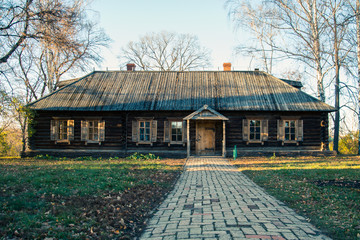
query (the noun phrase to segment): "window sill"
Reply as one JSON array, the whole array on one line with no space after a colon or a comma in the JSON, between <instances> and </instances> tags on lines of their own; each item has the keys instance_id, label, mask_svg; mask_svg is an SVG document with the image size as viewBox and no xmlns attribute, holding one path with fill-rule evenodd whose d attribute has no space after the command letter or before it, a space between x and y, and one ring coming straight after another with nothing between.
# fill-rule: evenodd
<instances>
[{"instance_id":1,"label":"window sill","mask_svg":"<svg viewBox=\"0 0 360 240\"><path fill-rule=\"evenodd\" d=\"M284 140L283 142L282 140L282 145L287 144L294 144L299 145L299 142L301 141L293 140Z\"/></svg>"},{"instance_id":2,"label":"window sill","mask_svg":"<svg viewBox=\"0 0 360 240\"><path fill-rule=\"evenodd\" d=\"M55 140L55 144L61 143L65 143L70 144L70 140Z\"/></svg>"},{"instance_id":3,"label":"window sill","mask_svg":"<svg viewBox=\"0 0 360 240\"><path fill-rule=\"evenodd\" d=\"M185 142L169 142L168 145L170 148L170 145L181 145L185 146Z\"/></svg>"},{"instance_id":4,"label":"window sill","mask_svg":"<svg viewBox=\"0 0 360 240\"><path fill-rule=\"evenodd\" d=\"M250 140L246 142L247 146L249 144L255 143L259 144L264 145L264 141L256 140Z\"/></svg>"},{"instance_id":5,"label":"window sill","mask_svg":"<svg viewBox=\"0 0 360 240\"><path fill-rule=\"evenodd\" d=\"M101 145L102 142L100 141L96 141L88 140L90 141L85 141L85 145L90 144L88 143L92 144L96 144Z\"/></svg>"},{"instance_id":6,"label":"window sill","mask_svg":"<svg viewBox=\"0 0 360 240\"><path fill-rule=\"evenodd\" d=\"M153 146L153 143L151 142L136 142L137 147L139 145L149 145Z\"/></svg>"}]
</instances>

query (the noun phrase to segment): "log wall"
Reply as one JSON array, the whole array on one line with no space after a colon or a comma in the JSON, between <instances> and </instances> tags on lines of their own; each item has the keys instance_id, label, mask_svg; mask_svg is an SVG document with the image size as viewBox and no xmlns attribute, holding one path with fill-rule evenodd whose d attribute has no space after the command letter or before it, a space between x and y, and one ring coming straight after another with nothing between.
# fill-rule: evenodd
<instances>
[{"instance_id":1,"label":"log wall","mask_svg":"<svg viewBox=\"0 0 360 240\"><path fill-rule=\"evenodd\" d=\"M186 154L186 144L170 145L164 142L164 122L168 117L175 118L182 118L192 113L191 111L184 111L172 112L168 111L146 112L138 112L134 111L130 112L95 112L91 111L87 112L66 111L62 112L56 111L38 111L34 120L34 127L35 133L30 137L29 144L31 150L41 151L58 149L94 151L99 150L130 152L138 151L149 152L158 152L171 153L177 153ZM226 143L227 151L231 151L236 144L238 149L268 149L272 148L276 149L313 150L327 149L328 145L328 117L326 112L248 112L222 111L220 113L230 119L226 123ZM263 145L260 143L247 143L242 140L242 122L246 115L266 117L268 120L269 138ZM277 140L277 121L282 116L299 116L303 121L303 141L298 144L283 144ZM137 144L132 141L132 122L136 117L153 118L157 121L157 141L152 144ZM86 145L81 139L81 120L85 120L90 117L101 117L105 122L105 141L100 144L96 143L89 143ZM69 143L56 143L50 140L50 122L53 117L63 117L75 120L74 131L74 140ZM216 124L215 142L216 152L221 154L222 144L222 122L218 121ZM191 152L195 153L195 138L196 136L195 121L190 120ZM322 120L325 125L321 127Z\"/></svg>"}]
</instances>

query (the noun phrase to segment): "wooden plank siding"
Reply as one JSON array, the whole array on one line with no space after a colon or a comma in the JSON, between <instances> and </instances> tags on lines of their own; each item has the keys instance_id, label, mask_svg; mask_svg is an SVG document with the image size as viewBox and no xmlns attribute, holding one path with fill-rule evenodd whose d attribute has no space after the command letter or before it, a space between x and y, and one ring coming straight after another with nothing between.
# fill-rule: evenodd
<instances>
[{"instance_id":1,"label":"wooden plank siding","mask_svg":"<svg viewBox=\"0 0 360 240\"><path fill-rule=\"evenodd\" d=\"M125 153L137 151L142 152L164 152L163 156L179 151L183 157L186 152L186 144L173 144L169 145L164 139L164 122L171 118L176 118L181 119L192 113L191 111L130 111L126 112L108 111L86 111L82 112L74 111L37 111L33 127L35 131L34 135L29 140L31 150L40 151L61 149L64 150L103 150L116 151ZM226 144L227 152L231 152L235 145L240 151L243 149L276 149L284 150L288 149L307 150L320 150L322 141L328 147L328 118L326 112L263 112L255 111L251 112L237 111L221 111L219 112L230 120L226 122ZM283 144L277 140L277 120L286 116L299 116L303 121L303 141L298 146L293 143L287 143ZM248 115L265 117L268 121L268 140L263 145L260 143L249 143L245 142L242 137L242 122ZM137 144L132 141L132 123L137 117L152 118L157 121L157 140L152 144ZM96 143L89 143L86 145L81 139L81 121L92 117L98 117L105 121L105 141L100 144ZM74 140L69 143L56 143L50 140L50 123L54 116L74 120ZM215 126L215 150L217 154L221 154L222 146L222 121L216 121ZM190 129L191 153L194 154L196 147L196 124L195 120L190 120ZM325 125L321 128L321 121L324 121Z\"/></svg>"}]
</instances>

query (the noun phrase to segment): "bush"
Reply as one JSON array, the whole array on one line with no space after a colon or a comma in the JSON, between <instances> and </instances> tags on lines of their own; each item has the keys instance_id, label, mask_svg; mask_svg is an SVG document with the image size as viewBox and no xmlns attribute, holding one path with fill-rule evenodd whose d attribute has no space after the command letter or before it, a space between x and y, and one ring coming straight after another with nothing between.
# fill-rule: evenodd
<instances>
[{"instance_id":1,"label":"bush","mask_svg":"<svg viewBox=\"0 0 360 240\"><path fill-rule=\"evenodd\" d=\"M357 154L358 152L358 132L351 132L341 137L339 141L339 153L342 154Z\"/></svg>"},{"instance_id":2,"label":"bush","mask_svg":"<svg viewBox=\"0 0 360 240\"><path fill-rule=\"evenodd\" d=\"M5 130L1 128L0 129L0 155L3 156L19 156L20 154L21 149L22 145L21 136L21 132L17 129L12 129L10 128Z\"/></svg>"},{"instance_id":3,"label":"bush","mask_svg":"<svg viewBox=\"0 0 360 240\"><path fill-rule=\"evenodd\" d=\"M160 157L155 155L151 153L147 154L146 155L135 152L135 153L127 157L126 158L126 159L131 160L156 160L160 159Z\"/></svg>"},{"instance_id":4,"label":"bush","mask_svg":"<svg viewBox=\"0 0 360 240\"><path fill-rule=\"evenodd\" d=\"M10 149L10 147L7 141L7 133L3 131L0 134L0 155L2 156L6 156Z\"/></svg>"}]
</instances>

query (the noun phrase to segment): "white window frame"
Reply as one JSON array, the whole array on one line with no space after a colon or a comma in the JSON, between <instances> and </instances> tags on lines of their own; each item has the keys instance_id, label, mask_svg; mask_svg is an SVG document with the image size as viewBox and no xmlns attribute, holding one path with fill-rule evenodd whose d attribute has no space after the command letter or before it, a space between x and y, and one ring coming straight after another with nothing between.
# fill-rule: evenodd
<instances>
[{"instance_id":1,"label":"white window frame","mask_svg":"<svg viewBox=\"0 0 360 240\"><path fill-rule=\"evenodd\" d=\"M99 124L101 122L98 120L88 120L88 127L87 125L88 133L88 142L92 142L96 143L100 142L100 128ZM94 139L94 136L97 136L97 139ZM97 133L95 133L95 128L97 131ZM92 130L92 134L91 135L90 130ZM90 126L92 122L93 126Z\"/></svg>"},{"instance_id":2,"label":"white window frame","mask_svg":"<svg viewBox=\"0 0 360 240\"><path fill-rule=\"evenodd\" d=\"M169 121L170 125L169 127L170 129L169 135L170 139L170 144L183 144L183 121L177 120L171 120ZM180 130L181 128L181 141L173 141L172 136L173 136L172 132L173 128L172 123L176 123L174 122L182 124L181 125ZM180 135L176 133L177 136Z\"/></svg>"},{"instance_id":3,"label":"white window frame","mask_svg":"<svg viewBox=\"0 0 360 240\"><path fill-rule=\"evenodd\" d=\"M281 117L281 118L278 122L277 129L278 127L278 141L282 141L282 145L284 145L284 143L296 143L298 146L300 141L301 142L302 142L304 137L303 134L303 120L298 117ZM286 140L286 132L285 134L286 126L285 126L288 121L290 125L292 121L295 125L295 137L294 139Z\"/></svg>"},{"instance_id":4,"label":"white window frame","mask_svg":"<svg viewBox=\"0 0 360 240\"><path fill-rule=\"evenodd\" d=\"M51 120L50 127L50 139L56 142L55 143L55 144L60 143L69 143L70 145L70 141L74 140L74 120L66 118L54 118ZM63 138L64 134L65 134L64 131L66 131L66 138ZM66 127L64 127L64 123L66 123Z\"/></svg>"},{"instance_id":5,"label":"white window frame","mask_svg":"<svg viewBox=\"0 0 360 240\"><path fill-rule=\"evenodd\" d=\"M296 142L297 140L297 130L298 132L297 125L297 120L282 120L284 121L283 125L284 123L284 142ZM287 135L286 130L287 128L289 129L289 133ZM292 127L291 128L291 124L293 121L294 126ZM291 129L294 129L294 133L291 133ZM287 122L289 124L288 128L286 125ZM287 136L290 136L289 140L288 138L287 140ZM292 140L291 135L293 135L293 139Z\"/></svg>"},{"instance_id":6,"label":"white window frame","mask_svg":"<svg viewBox=\"0 0 360 240\"><path fill-rule=\"evenodd\" d=\"M153 143L157 142L157 120L153 120L155 119L152 117L135 117L134 121L133 119L132 122L132 142L134 142L137 144L135 145L144 144L150 144L152 147ZM149 139L147 142L144 137L144 140L140 140L140 135L141 129L140 131L141 122L144 122L144 126L148 121L150 124ZM144 128L144 133L146 132L146 128L142 127Z\"/></svg>"},{"instance_id":7,"label":"white window frame","mask_svg":"<svg viewBox=\"0 0 360 240\"><path fill-rule=\"evenodd\" d=\"M138 143L151 143L151 122L153 122L149 119L150 120L145 119L141 120L138 120ZM144 134L143 132L144 138L144 140L141 140L141 129L143 128L144 130ZM149 135L149 140L145 140L145 136L148 135ZM147 135L146 132L147 127L149 130L149 132ZM141 128L141 123L144 123L144 127L142 127ZM149 123L149 125L150 126L146 127L146 123Z\"/></svg>"},{"instance_id":8,"label":"white window frame","mask_svg":"<svg viewBox=\"0 0 360 240\"><path fill-rule=\"evenodd\" d=\"M243 140L246 141L247 144L252 143L260 143L263 145L267 140L268 142L268 119L266 118L262 118L256 117L248 116L244 119L243 120ZM259 121L260 123L260 139L250 139L251 133L251 127L250 125L251 121Z\"/></svg>"},{"instance_id":9,"label":"white window frame","mask_svg":"<svg viewBox=\"0 0 360 240\"><path fill-rule=\"evenodd\" d=\"M248 119L248 141L251 142L262 142L262 120L260 119ZM256 122L257 121L259 122L260 126L258 134L259 134L259 139L251 139L251 122L254 121L255 123L256 124ZM256 132L257 133L255 130L255 136L257 135ZM256 130L256 125L255 125L254 130L255 128Z\"/></svg>"},{"instance_id":10,"label":"white window frame","mask_svg":"<svg viewBox=\"0 0 360 240\"><path fill-rule=\"evenodd\" d=\"M56 124L57 131L56 138L56 139L58 142L63 141L67 141L69 140L68 127L68 121L66 120L58 120ZM65 135L66 133L66 137L64 139L63 135ZM66 127L65 125L66 123Z\"/></svg>"},{"instance_id":11,"label":"white window frame","mask_svg":"<svg viewBox=\"0 0 360 240\"><path fill-rule=\"evenodd\" d=\"M86 146L89 143L96 143L100 145L101 145L101 143L105 141L105 121L100 118L89 118L91 119L82 120L81 123L81 141L84 141ZM90 138L90 129L94 129L97 128L97 140L91 139ZM90 123L93 123L93 125L91 128ZM95 135L94 131L93 133L92 131L92 135ZM95 127L95 124L97 124L97 127Z\"/></svg>"}]
</instances>

